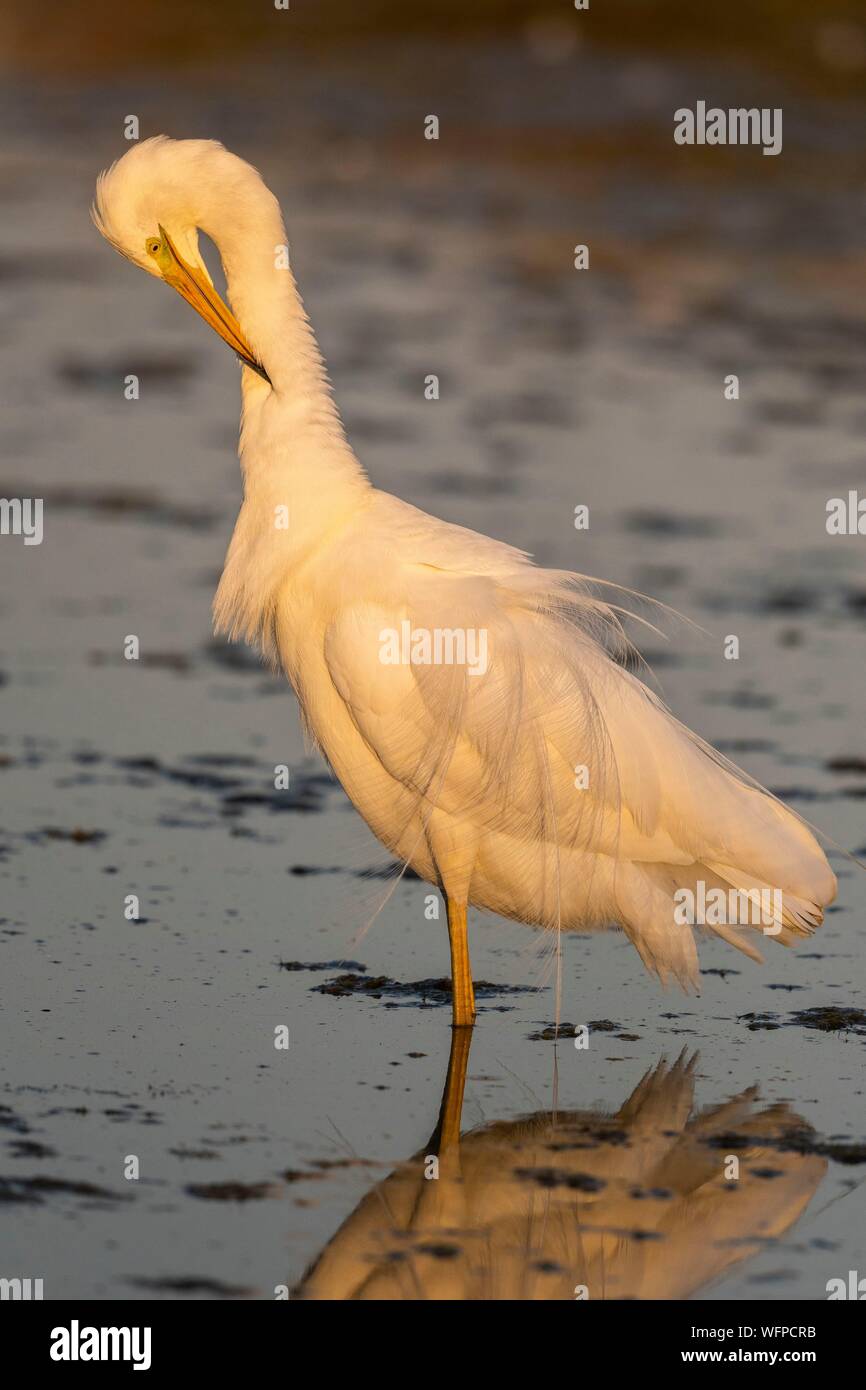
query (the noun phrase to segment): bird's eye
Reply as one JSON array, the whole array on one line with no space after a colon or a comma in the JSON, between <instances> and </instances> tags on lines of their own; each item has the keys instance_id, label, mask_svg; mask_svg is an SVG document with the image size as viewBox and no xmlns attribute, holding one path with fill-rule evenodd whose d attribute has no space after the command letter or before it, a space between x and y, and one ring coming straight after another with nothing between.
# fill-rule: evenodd
<instances>
[{"instance_id":1,"label":"bird's eye","mask_svg":"<svg viewBox=\"0 0 866 1390\"><path fill-rule=\"evenodd\" d=\"M158 253L160 249L160 241L156 238L149 238L146 242L146 251L150 256L155 257Z\"/></svg>"}]
</instances>

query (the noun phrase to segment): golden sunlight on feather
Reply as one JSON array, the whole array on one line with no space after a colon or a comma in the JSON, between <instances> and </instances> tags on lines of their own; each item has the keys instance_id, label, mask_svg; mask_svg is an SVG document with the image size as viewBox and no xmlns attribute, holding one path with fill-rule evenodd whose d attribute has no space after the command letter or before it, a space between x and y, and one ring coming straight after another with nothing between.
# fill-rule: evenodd
<instances>
[{"instance_id":1,"label":"golden sunlight on feather","mask_svg":"<svg viewBox=\"0 0 866 1390\"><path fill-rule=\"evenodd\" d=\"M346 438L292 273L274 254L288 240L278 204L254 169L213 141L155 139L136 146L98 180L94 218L101 233L128 259L177 288L243 360L240 456L245 493L214 604L216 630L258 644L267 658L282 668L297 693L305 725L368 826L398 858L440 889L447 902L456 1026L470 1026L476 1018L465 916L469 904L552 931L621 927L650 971L696 989L699 973L694 931L675 914L682 894L755 895L771 904L768 918L697 923L759 960L750 932L792 944L818 927L837 887L824 855L804 822L676 721L655 695L618 660L627 648L616 607L603 601L581 576L536 567L525 553L459 526L445 523L373 487ZM216 294L198 248L199 229L214 241L222 257L231 309ZM281 508L291 524L274 525Z\"/></svg>"}]
</instances>

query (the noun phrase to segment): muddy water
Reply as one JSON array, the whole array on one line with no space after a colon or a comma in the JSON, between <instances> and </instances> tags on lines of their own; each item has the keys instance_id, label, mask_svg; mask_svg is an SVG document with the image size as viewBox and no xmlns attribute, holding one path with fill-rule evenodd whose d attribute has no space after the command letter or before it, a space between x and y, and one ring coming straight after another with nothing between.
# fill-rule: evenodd
<instances>
[{"instance_id":1,"label":"muddy water","mask_svg":"<svg viewBox=\"0 0 866 1390\"><path fill-rule=\"evenodd\" d=\"M822 1299L827 1280L864 1267L864 1177L863 876L839 857L840 899L817 937L796 954L769 943L763 969L714 942L703 945L701 998L662 993L620 936L564 942L563 1021L594 1024L588 1050L549 1036L555 1005L538 938L524 928L475 914L470 934L481 1007L439 1208L413 1227L393 1214L413 1193L443 1099L450 1043L445 926L425 919L425 885L404 878L389 895L385 856L300 737L293 694L244 653L211 642L208 607L238 502L236 366L185 307L108 252L86 221L94 173L122 150L122 116L139 111L143 133L216 134L260 165L287 209L294 264L329 361L352 439L377 483L428 509L531 549L541 561L636 585L695 620L643 645L674 710L847 848L866 850L862 683L866 589L861 539L827 537L825 501L863 483L864 278L852 177L858 159L855 116L789 101L787 165L765 177L758 154L716 167L670 165L667 116L692 78L679 69L577 53L552 68L507 45L484 51L368 50L336 67L235 70L229 99L211 76L157 74L89 88L6 84L0 234L3 495L45 498L44 544L0 543L3 1030L0 1157L3 1276L43 1277L47 1297L270 1297L283 1286L314 1297L326 1269L332 1295L571 1297L581 1283L595 1296ZM447 106L461 139L419 147L419 104L408 75L448 70ZM541 1200L571 1237L514 1266ZM497 1248L511 1284L485 1282L479 1248ZM733 1197L720 1189L727 1154L742 1155L745 1177ZM592 244L591 274L570 269L575 242ZM424 401L426 373L441 375L441 401ZM740 401L722 398L726 373L741 375ZM290 792L273 791L275 765L291 768ZM140 400L122 399L128 372L141 376ZM122 659L127 634L140 637L141 661ZM590 506L589 531L573 529L576 505ZM723 659L726 635L740 637L739 661ZM124 918L126 895L140 897L139 921ZM613 90L620 122L598 115ZM614 1269L604 1242L628 1250Z\"/></svg>"}]
</instances>

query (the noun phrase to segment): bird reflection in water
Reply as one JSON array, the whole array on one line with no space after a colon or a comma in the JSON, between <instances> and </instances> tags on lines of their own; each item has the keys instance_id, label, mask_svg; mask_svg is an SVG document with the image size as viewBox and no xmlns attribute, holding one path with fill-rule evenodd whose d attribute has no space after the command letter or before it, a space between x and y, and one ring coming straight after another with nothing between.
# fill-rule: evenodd
<instances>
[{"instance_id":1,"label":"bird reflection in water","mask_svg":"<svg viewBox=\"0 0 866 1390\"><path fill-rule=\"evenodd\" d=\"M694 1109L694 1077L699 1054L683 1055L670 1067L663 1059L647 1073L614 1116L601 1111L541 1112L515 1121L495 1122L461 1136L460 1125L471 1032L455 1029L439 1120L428 1147L367 1193L308 1270L292 1297L305 1299L448 1300L684 1299L785 1234L804 1212L824 1176L827 1160L806 1151L810 1127L784 1103L758 1108L756 1087L702 1113ZM738 1159L739 1177L726 1177L731 1157Z\"/></svg>"}]
</instances>

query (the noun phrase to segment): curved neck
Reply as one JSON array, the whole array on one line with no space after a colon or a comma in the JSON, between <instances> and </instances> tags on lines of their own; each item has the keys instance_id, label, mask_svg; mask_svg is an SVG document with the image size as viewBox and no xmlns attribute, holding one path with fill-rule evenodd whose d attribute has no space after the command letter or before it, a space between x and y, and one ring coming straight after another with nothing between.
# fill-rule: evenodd
<instances>
[{"instance_id":1,"label":"curved neck","mask_svg":"<svg viewBox=\"0 0 866 1390\"><path fill-rule=\"evenodd\" d=\"M279 205L254 169L219 149L207 164L208 174L196 184L194 223L215 242L224 268L230 305L252 350L269 375L270 383L247 367L242 374L243 403L240 450L245 492L214 606L217 630L257 640L273 654L275 595L288 576L327 548L328 540L367 503L371 483L348 444L331 392L325 366L288 261L288 241Z\"/></svg>"},{"instance_id":2,"label":"curved neck","mask_svg":"<svg viewBox=\"0 0 866 1390\"><path fill-rule=\"evenodd\" d=\"M251 169L249 186L235 190L231 219L226 219L224 192L211 220L205 195L197 222L219 249L226 278L228 300L246 336L268 374L275 392L293 405L309 424L316 424L342 440L345 436L332 396L325 365L289 264L287 235L277 200Z\"/></svg>"},{"instance_id":3,"label":"curved neck","mask_svg":"<svg viewBox=\"0 0 866 1390\"><path fill-rule=\"evenodd\" d=\"M270 384L248 367L242 373L243 405L240 446L245 502L243 551L255 550L263 572L279 575L281 565L315 551L327 533L361 506L371 485L347 440L330 388L326 369L289 264L286 231L278 202L254 169L221 150L214 160L212 175L201 180L196 191L196 225L213 240L221 256L231 307L250 346L268 374ZM274 531L275 507L291 514L290 530Z\"/></svg>"}]
</instances>

